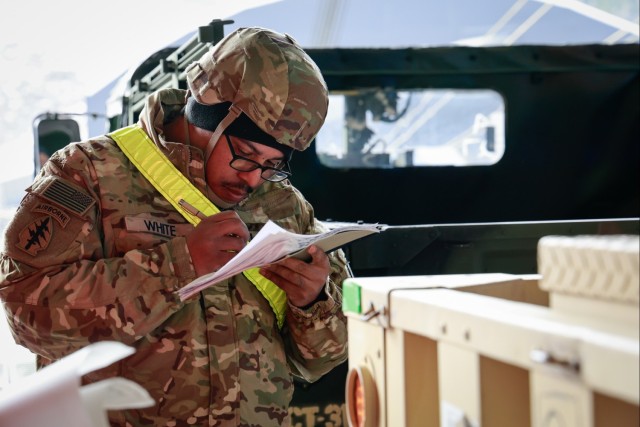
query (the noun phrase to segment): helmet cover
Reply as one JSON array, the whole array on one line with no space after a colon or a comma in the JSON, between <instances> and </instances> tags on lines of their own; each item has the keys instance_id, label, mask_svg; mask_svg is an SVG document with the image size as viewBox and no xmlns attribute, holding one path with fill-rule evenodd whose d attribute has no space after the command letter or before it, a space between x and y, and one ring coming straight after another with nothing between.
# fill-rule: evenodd
<instances>
[{"instance_id":1,"label":"helmet cover","mask_svg":"<svg viewBox=\"0 0 640 427\"><path fill-rule=\"evenodd\" d=\"M277 142L300 151L308 147L324 122L328 106L328 92L326 84L318 67L304 50L290 36L259 27L239 28L227 36L202 57L187 68L187 81L190 92L197 102L206 105L231 102L232 107L244 112L258 127L275 138Z\"/></svg>"}]
</instances>

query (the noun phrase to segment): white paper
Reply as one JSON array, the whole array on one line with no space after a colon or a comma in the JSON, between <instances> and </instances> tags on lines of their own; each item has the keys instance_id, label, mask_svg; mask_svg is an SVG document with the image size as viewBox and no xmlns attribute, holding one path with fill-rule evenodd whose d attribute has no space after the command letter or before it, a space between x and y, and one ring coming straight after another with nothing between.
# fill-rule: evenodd
<instances>
[{"instance_id":1,"label":"white paper","mask_svg":"<svg viewBox=\"0 0 640 427\"><path fill-rule=\"evenodd\" d=\"M106 409L121 409L138 408L151 406L154 402L146 390L134 382L121 378L113 378L81 387L82 375L107 366L133 353L135 349L118 342L105 341L89 345L13 384L0 392L0 427L108 427Z\"/></svg>"},{"instance_id":2,"label":"white paper","mask_svg":"<svg viewBox=\"0 0 640 427\"><path fill-rule=\"evenodd\" d=\"M180 298L184 300L205 288L253 267L261 267L275 262L287 256L293 256L304 259L304 251L310 246L315 244L325 251L329 251L365 236L384 230L385 226L374 224L354 224L336 227L326 233L309 235L300 235L288 231L269 220L254 238L233 258L219 270L196 279L178 291Z\"/></svg>"}]
</instances>

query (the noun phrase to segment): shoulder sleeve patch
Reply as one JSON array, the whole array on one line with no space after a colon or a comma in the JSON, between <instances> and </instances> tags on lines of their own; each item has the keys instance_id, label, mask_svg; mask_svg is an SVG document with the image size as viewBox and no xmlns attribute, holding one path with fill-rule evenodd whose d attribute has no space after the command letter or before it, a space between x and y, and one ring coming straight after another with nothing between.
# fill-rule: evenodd
<instances>
[{"instance_id":1,"label":"shoulder sleeve patch","mask_svg":"<svg viewBox=\"0 0 640 427\"><path fill-rule=\"evenodd\" d=\"M17 247L30 255L35 256L40 251L46 249L51 241L53 233L53 223L50 216L44 216L35 220L26 227L19 233L18 238Z\"/></svg>"},{"instance_id":2,"label":"shoulder sleeve patch","mask_svg":"<svg viewBox=\"0 0 640 427\"><path fill-rule=\"evenodd\" d=\"M60 207L65 209L70 212L79 216L83 216L95 202L93 198L81 189L70 183L58 178L54 178L48 182L44 188L38 192L40 196Z\"/></svg>"}]
</instances>

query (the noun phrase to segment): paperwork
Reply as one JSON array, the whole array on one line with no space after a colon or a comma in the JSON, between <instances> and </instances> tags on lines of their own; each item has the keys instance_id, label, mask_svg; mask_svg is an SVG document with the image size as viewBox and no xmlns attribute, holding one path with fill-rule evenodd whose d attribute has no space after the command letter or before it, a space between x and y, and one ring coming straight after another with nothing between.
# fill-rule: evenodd
<instances>
[{"instance_id":1,"label":"paperwork","mask_svg":"<svg viewBox=\"0 0 640 427\"><path fill-rule=\"evenodd\" d=\"M107 410L142 408L152 406L154 401L146 390L136 383L121 377L108 378L82 387L81 377L90 372L110 365L134 353L135 349L118 342L104 341L89 345L44 368L14 384L0 393L0 427L108 427Z\"/></svg>"},{"instance_id":2,"label":"paperwork","mask_svg":"<svg viewBox=\"0 0 640 427\"><path fill-rule=\"evenodd\" d=\"M375 224L352 224L340 226L322 234L306 235L295 234L284 229L269 220L256 236L233 258L217 271L203 276L193 281L178 291L180 298L184 300L205 288L235 275L250 268L259 267L273 263L288 256L306 260L310 258L305 249L314 244L328 253L358 239L384 230L386 226Z\"/></svg>"}]
</instances>

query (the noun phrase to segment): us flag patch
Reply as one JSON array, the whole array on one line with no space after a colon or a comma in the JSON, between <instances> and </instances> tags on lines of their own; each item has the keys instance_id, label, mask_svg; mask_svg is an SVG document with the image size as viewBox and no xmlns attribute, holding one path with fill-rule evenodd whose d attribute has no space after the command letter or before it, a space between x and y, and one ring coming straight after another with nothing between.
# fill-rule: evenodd
<instances>
[{"instance_id":1,"label":"us flag patch","mask_svg":"<svg viewBox=\"0 0 640 427\"><path fill-rule=\"evenodd\" d=\"M40 195L59 206L68 210L80 216L84 215L87 211L95 202L89 195L70 184L64 181L55 178Z\"/></svg>"}]
</instances>

